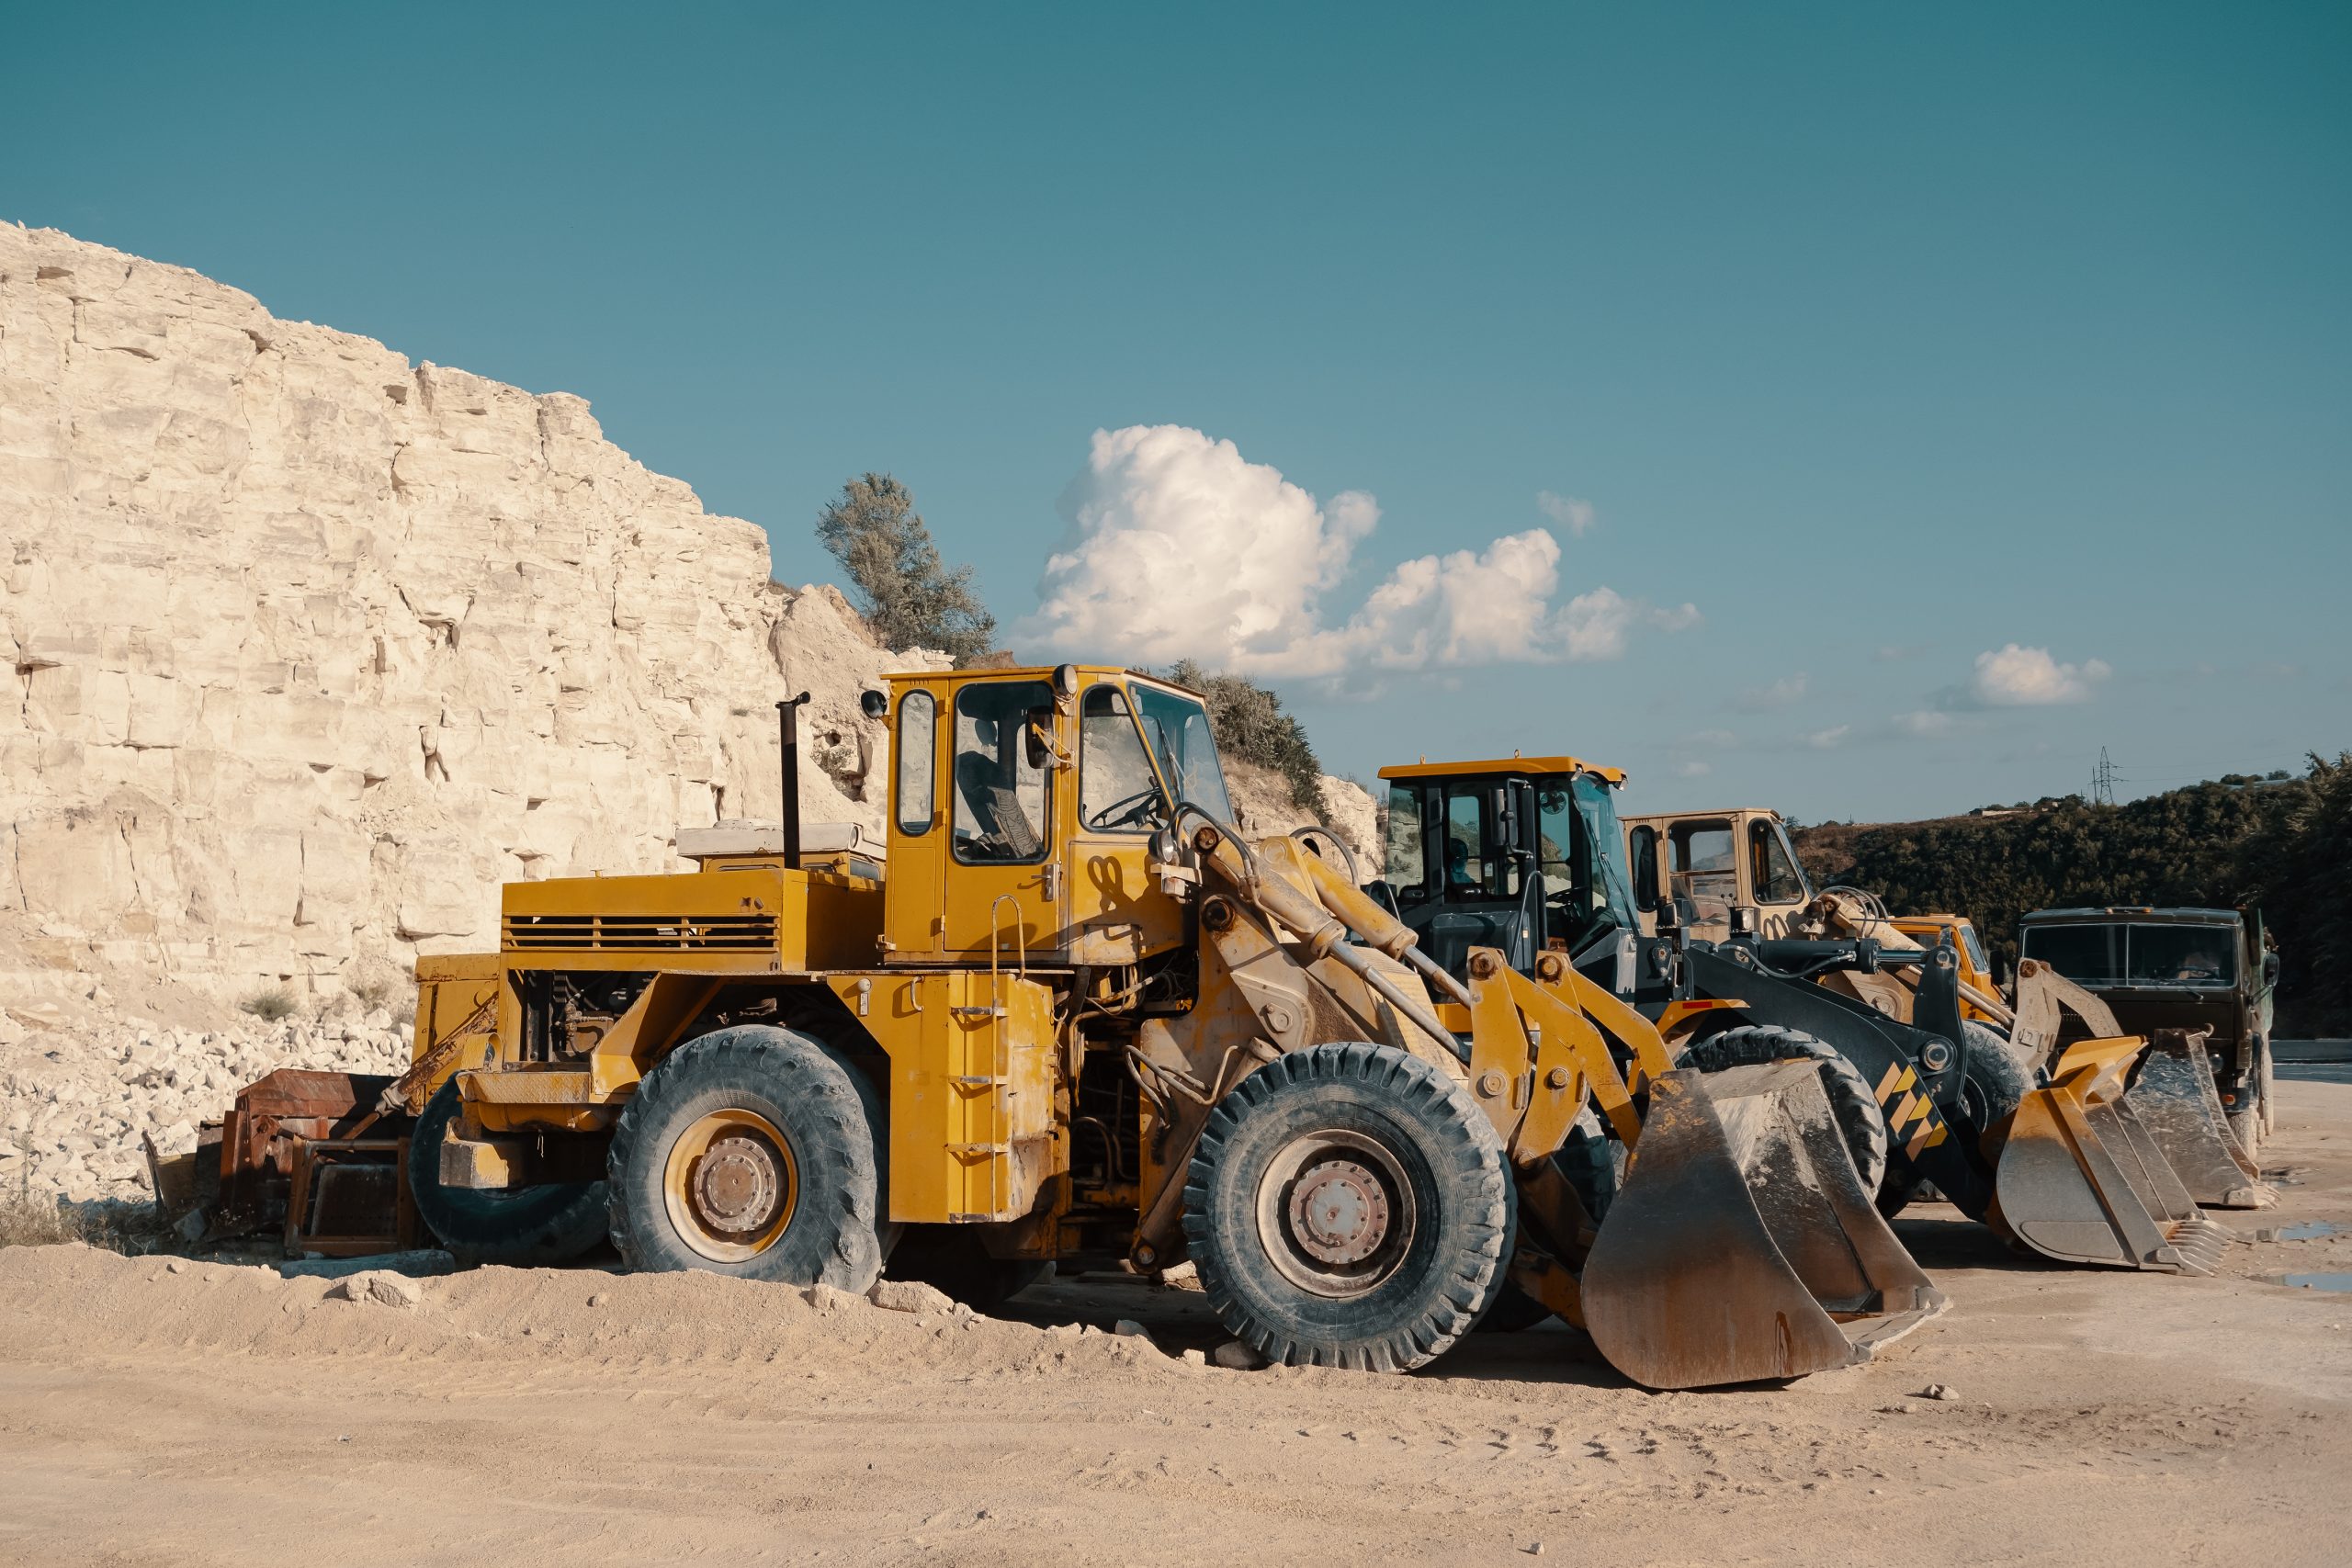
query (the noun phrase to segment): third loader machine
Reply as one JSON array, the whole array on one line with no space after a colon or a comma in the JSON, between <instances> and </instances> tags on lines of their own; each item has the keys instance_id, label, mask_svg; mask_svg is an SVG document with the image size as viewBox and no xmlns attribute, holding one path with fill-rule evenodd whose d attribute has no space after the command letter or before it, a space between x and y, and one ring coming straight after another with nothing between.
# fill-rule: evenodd
<instances>
[{"instance_id":1,"label":"third loader machine","mask_svg":"<svg viewBox=\"0 0 2352 1568\"><path fill-rule=\"evenodd\" d=\"M1342 845L1316 831L1249 842L1235 829L1208 716L1195 693L1131 670L1071 666L893 675L866 710L894 727L887 840L801 843L787 705L781 824L681 833L695 874L518 882L503 888L501 952L464 962L445 1080L410 1139L410 1185L422 1220L494 1249L503 1213L522 1246L609 1235L626 1264L865 1290L881 1272L1010 1288L1054 1259L1162 1270L1189 1257L1228 1329L1275 1361L1404 1370L1430 1361L1513 1289L1577 1323L1627 1376L1660 1389L1789 1377L1859 1360L1945 1305L1876 1211L1812 1062L1768 1050L1698 1066L1676 1059L1680 1036L1716 1010L1671 1004L1650 1018L1549 948L1530 953L1502 929L1435 942L1360 888ZM1566 1156L1602 1124L1631 1158L1621 1183Z\"/></svg>"},{"instance_id":2,"label":"third loader machine","mask_svg":"<svg viewBox=\"0 0 2352 1568\"><path fill-rule=\"evenodd\" d=\"M1613 802L1623 773L1565 756L1388 767L1387 874L1378 891L1442 964L1465 964L1476 948L1491 948L1522 969L1561 963L1661 1019L1675 1018L1682 1066L1717 1069L1768 1057L1811 1056L1857 1168L1888 1214L1927 1185L2014 1242L2059 1259L2191 1273L2211 1273L2227 1234L2203 1216L2147 1128L2124 1102L2127 1077L2148 1043L2112 1032L2076 1042L2046 1067L2019 1060L2000 1036L1962 1016L1962 958L1952 943L1806 936L1794 921L1811 897L1777 820L1618 818ZM1905 1018L1816 980L1838 972L1875 976L1883 967L1906 970Z\"/></svg>"}]
</instances>

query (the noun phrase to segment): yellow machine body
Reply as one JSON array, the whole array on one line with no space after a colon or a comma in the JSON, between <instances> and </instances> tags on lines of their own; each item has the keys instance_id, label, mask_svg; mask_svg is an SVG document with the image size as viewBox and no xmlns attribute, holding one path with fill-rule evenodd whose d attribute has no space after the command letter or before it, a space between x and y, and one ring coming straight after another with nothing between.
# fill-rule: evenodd
<instances>
[{"instance_id":1,"label":"yellow machine body","mask_svg":"<svg viewBox=\"0 0 2352 1568\"><path fill-rule=\"evenodd\" d=\"M1414 1059L1458 1087L1491 1126L1520 1190L1521 1240L1508 1277L1579 1323L1590 1301L1615 1325L1618 1364L1653 1387L1786 1376L1857 1359L1943 1303L1867 1204L1799 1207L1772 1197L1785 1182L1843 1191L1790 1161L1845 1160L1817 1136L1826 1117L1786 1075L1747 1087L1685 1084L1660 1029L1558 960L1520 976L1481 949L1476 983L1464 987L1413 951L1416 936L1301 838L1238 839L1201 699L1168 682L1113 666L1068 666L894 675L872 712L893 727L886 852L867 856L708 855L692 874L550 879L504 888L500 954L421 968L420 1049L446 1058L464 1102L441 1147L444 1182L480 1189L529 1185L552 1148L594 1151L616 1138L626 1111L683 1045L755 1024L819 1038L865 1081L881 1153L884 1222L966 1228L999 1260L1109 1254L1147 1271L1174 1263L1187 1249L1186 1175L1213 1115L1255 1072L1293 1054L1362 1042ZM1589 1106L1634 1150L1627 1193L1682 1224L1728 1203L1754 1221L1730 1306L1704 1288L1724 1254L1656 1236L1586 1275L1597 1232L1551 1159ZM745 1111L727 1113L671 1165L668 1202L725 1205L796 1174L791 1153L765 1166L744 1153L775 1129ZM1672 1078L1690 1111L1645 1139L1636 1097ZM1676 1156L1694 1137L1713 1154Z\"/></svg>"}]
</instances>

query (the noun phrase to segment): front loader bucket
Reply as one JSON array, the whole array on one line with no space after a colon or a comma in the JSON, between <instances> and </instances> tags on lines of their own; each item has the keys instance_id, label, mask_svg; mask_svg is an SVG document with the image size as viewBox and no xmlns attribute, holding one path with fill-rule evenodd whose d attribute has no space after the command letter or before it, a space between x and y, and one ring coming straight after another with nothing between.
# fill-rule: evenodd
<instances>
[{"instance_id":1,"label":"front loader bucket","mask_svg":"<svg viewBox=\"0 0 2352 1568\"><path fill-rule=\"evenodd\" d=\"M2259 1172L2231 1131L2201 1031L2168 1029L2155 1032L2154 1042L2124 1101L2147 1130L2193 1200L2199 1206L2241 1209L2267 1207L2276 1201L2276 1190L2261 1180Z\"/></svg>"},{"instance_id":2,"label":"front loader bucket","mask_svg":"<svg viewBox=\"0 0 2352 1568\"><path fill-rule=\"evenodd\" d=\"M2120 1092L2121 1075L2144 1043L2135 1036L2082 1042L2067 1049L2052 1072L2051 1087L2029 1090L2011 1122L1996 1164L1995 1206L1986 1220L2027 1247L2058 1260L2199 1275L2214 1274L2228 1238L2225 1229L2204 1217L2153 1134Z\"/></svg>"},{"instance_id":3,"label":"front loader bucket","mask_svg":"<svg viewBox=\"0 0 2352 1568\"><path fill-rule=\"evenodd\" d=\"M1863 1190L1812 1062L1789 1061L1711 1073L1675 1068L1656 1078L1628 1174L1592 1246L1580 1280L1583 1323L1600 1351L1623 1373L1649 1388L1668 1389L1793 1377L1865 1360L1879 1348L1945 1310L1948 1303L1902 1247Z\"/></svg>"}]
</instances>

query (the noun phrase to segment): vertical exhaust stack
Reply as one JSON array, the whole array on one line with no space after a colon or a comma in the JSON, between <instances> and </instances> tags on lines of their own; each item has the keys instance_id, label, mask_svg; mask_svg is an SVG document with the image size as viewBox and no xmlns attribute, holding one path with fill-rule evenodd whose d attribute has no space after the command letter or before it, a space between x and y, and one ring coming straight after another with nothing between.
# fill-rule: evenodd
<instances>
[{"instance_id":1,"label":"vertical exhaust stack","mask_svg":"<svg viewBox=\"0 0 2352 1568\"><path fill-rule=\"evenodd\" d=\"M810 694L805 690L796 696L776 702L780 740L780 818L783 854L786 867L797 870L801 868L801 824L798 796L797 709L810 700Z\"/></svg>"}]
</instances>

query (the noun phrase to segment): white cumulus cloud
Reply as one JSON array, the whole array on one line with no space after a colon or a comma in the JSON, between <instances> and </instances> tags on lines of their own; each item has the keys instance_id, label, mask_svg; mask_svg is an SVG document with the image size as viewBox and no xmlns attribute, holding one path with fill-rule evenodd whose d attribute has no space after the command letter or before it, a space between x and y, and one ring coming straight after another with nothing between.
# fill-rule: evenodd
<instances>
[{"instance_id":1,"label":"white cumulus cloud","mask_svg":"<svg viewBox=\"0 0 2352 1568\"><path fill-rule=\"evenodd\" d=\"M1694 605L1657 609L1600 586L1558 603L1560 544L1543 528L1400 563L1343 619L1328 614L1325 603L1381 515L1373 496L1351 490L1322 502L1233 446L1185 426L1162 425L1096 432L1087 465L1063 497L1071 531L1046 564L1037 612L1015 631L1017 639L1067 655L1114 657L1156 666L1191 656L1221 670L1273 677L1335 677L1353 671L1455 668L1509 661L1606 660L1622 657L1635 628L1683 629L1700 619Z\"/></svg>"},{"instance_id":2,"label":"white cumulus cloud","mask_svg":"<svg viewBox=\"0 0 2352 1568\"><path fill-rule=\"evenodd\" d=\"M2110 668L2096 658L2078 665L2055 660L2047 649L2025 647L2013 642L1999 649L1978 654L1967 695L1984 706L2051 705L2075 703L2087 699L2093 687L2109 675Z\"/></svg>"},{"instance_id":3,"label":"white cumulus cloud","mask_svg":"<svg viewBox=\"0 0 2352 1568\"><path fill-rule=\"evenodd\" d=\"M1592 503L1583 499L1563 495L1547 490L1539 491L1536 499L1538 510L1554 522L1566 528L1572 536L1581 536L1597 523L1597 513Z\"/></svg>"}]
</instances>

